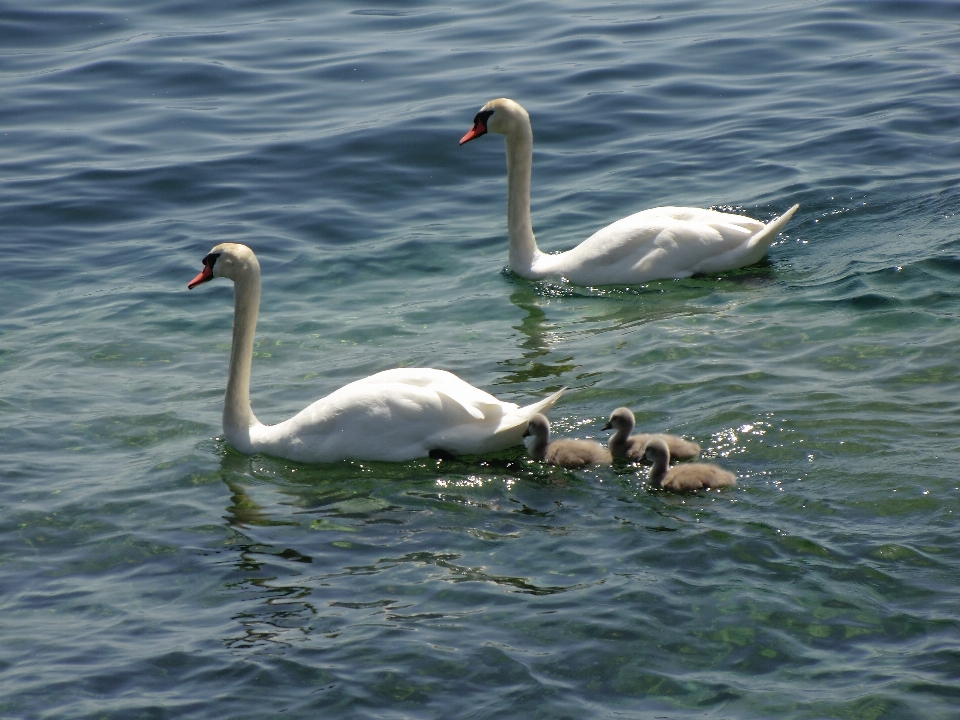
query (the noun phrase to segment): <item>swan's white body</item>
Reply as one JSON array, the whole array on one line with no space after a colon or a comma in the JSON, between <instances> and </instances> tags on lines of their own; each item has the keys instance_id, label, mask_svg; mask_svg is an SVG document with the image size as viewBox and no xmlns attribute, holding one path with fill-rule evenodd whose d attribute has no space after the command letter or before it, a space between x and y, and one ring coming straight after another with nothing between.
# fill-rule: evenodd
<instances>
[{"instance_id":1,"label":"swan's white body","mask_svg":"<svg viewBox=\"0 0 960 720\"><path fill-rule=\"evenodd\" d=\"M508 201L509 263L512 271L529 279L562 277L577 285L600 285L641 283L659 279L684 278L696 274L711 274L754 264L763 258L772 242L799 206L795 205L779 217L766 224L748 217L704 209L681 207L657 207L628 216L598 231L572 250L554 254L543 254L537 246L530 218L530 193L533 134L528 114L517 102L502 98L488 102L475 117L473 129L461 139L461 145L489 131L505 135L508 172Z\"/></svg>"},{"instance_id":2,"label":"swan's white body","mask_svg":"<svg viewBox=\"0 0 960 720\"><path fill-rule=\"evenodd\" d=\"M432 450L455 454L473 454L494 451L520 444L530 417L553 406L563 391L526 407L500 400L445 371L426 368L403 368L384 371L351 383L312 404L288 420L276 425L263 425L251 411L249 389L253 346L260 299L260 266L253 252L244 245L226 243L216 246L204 260L205 270L190 283L191 288L214 277L228 277L235 283L235 312L229 373L223 411L223 427L228 442L241 453L263 453L302 462L331 462L345 459L399 461L428 456Z\"/></svg>"}]
</instances>

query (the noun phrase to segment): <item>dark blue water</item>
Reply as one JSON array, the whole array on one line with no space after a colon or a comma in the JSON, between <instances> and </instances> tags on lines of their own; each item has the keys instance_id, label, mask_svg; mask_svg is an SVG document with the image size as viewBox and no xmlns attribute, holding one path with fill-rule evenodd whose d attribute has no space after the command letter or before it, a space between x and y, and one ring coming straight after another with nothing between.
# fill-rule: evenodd
<instances>
[{"instance_id":1,"label":"dark blue water","mask_svg":"<svg viewBox=\"0 0 960 720\"><path fill-rule=\"evenodd\" d=\"M944 2L411 3L177 3L161 0L136 6L0 3L0 710L3 718L853 718L960 718L960 449L956 438L960 412L960 5ZM509 401L527 402L568 385L551 418L557 433L598 438L612 408L629 404L643 429L683 433L739 477L737 490L683 497L652 490L635 467L566 473L525 460L522 448L483 460L309 466L235 453L219 436L233 303L229 282L185 290L210 247L240 241L258 252L265 280L251 395L259 418L275 423L350 380L394 366L445 368ZM504 145L497 135L457 146L478 108L498 95L524 103L534 123L533 223L543 250L568 249L611 220L663 203L732 209L767 221L796 202L802 206L763 264L717 277L602 289L523 280L507 272Z\"/></svg>"}]
</instances>

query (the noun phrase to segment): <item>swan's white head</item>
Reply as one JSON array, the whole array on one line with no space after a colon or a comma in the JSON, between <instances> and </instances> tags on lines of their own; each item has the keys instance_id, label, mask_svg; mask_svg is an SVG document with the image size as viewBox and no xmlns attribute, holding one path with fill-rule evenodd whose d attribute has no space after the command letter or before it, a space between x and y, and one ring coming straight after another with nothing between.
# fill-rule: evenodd
<instances>
[{"instance_id":1,"label":"swan's white head","mask_svg":"<svg viewBox=\"0 0 960 720\"><path fill-rule=\"evenodd\" d=\"M189 290L216 277L224 277L236 281L240 277L250 273L254 268L259 274L259 263L253 251L245 245L234 243L223 243L214 247L203 259L204 269L188 285Z\"/></svg>"},{"instance_id":2,"label":"swan's white head","mask_svg":"<svg viewBox=\"0 0 960 720\"><path fill-rule=\"evenodd\" d=\"M499 98L490 101L484 105L474 118L474 127L460 140L460 146L489 132L507 135L530 127L529 115L523 107L514 101L506 98Z\"/></svg>"},{"instance_id":3,"label":"swan's white head","mask_svg":"<svg viewBox=\"0 0 960 720\"><path fill-rule=\"evenodd\" d=\"M626 435L633 431L635 423L635 419L632 411L628 408L624 407L620 407L613 411L609 419L609 422L604 426L603 430L607 430L614 429L618 432L624 431Z\"/></svg>"}]
</instances>

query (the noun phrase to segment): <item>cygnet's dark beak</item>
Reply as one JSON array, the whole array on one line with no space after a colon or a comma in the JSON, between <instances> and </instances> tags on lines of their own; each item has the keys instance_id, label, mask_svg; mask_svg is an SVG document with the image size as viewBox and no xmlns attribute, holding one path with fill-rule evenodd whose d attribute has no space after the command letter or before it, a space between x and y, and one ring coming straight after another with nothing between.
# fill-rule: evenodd
<instances>
[{"instance_id":1,"label":"cygnet's dark beak","mask_svg":"<svg viewBox=\"0 0 960 720\"><path fill-rule=\"evenodd\" d=\"M612 429L612 422L609 422L601 429L604 430L604 431Z\"/></svg>"},{"instance_id":2,"label":"cygnet's dark beak","mask_svg":"<svg viewBox=\"0 0 960 720\"><path fill-rule=\"evenodd\" d=\"M522 437L524 437L525 438L530 436L532 434L531 433L528 426Z\"/></svg>"}]
</instances>

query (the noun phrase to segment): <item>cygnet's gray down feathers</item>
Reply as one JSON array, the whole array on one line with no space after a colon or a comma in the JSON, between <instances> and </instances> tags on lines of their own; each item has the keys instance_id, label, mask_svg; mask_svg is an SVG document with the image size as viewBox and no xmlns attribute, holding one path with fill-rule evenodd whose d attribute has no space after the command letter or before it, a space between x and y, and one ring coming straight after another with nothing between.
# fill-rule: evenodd
<instances>
[{"instance_id":1,"label":"cygnet's gray down feathers","mask_svg":"<svg viewBox=\"0 0 960 720\"><path fill-rule=\"evenodd\" d=\"M621 407L613 411L604 430L615 429L615 433L610 439L608 447L613 457L618 458L625 458L632 461L644 461L646 446L649 440L654 437L660 437L667 443L671 458L676 461L690 460L698 456L701 449L698 444L674 435L660 434L639 434L631 435L635 425L634 413L629 408Z\"/></svg>"},{"instance_id":2,"label":"cygnet's gray down feathers","mask_svg":"<svg viewBox=\"0 0 960 720\"><path fill-rule=\"evenodd\" d=\"M594 441L579 439L560 439L550 442L550 429L548 419L539 413L530 418L525 436L532 436L533 440L530 445L530 454L536 460L569 469L575 469L593 465L608 465L612 463L612 457L608 449Z\"/></svg>"},{"instance_id":3,"label":"cygnet's gray down feathers","mask_svg":"<svg viewBox=\"0 0 960 720\"><path fill-rule=\"evenodd\" d=\"M736 485L736 475L716 465L705 463L690 463L669 467L670 454L667 443L659 437L654 437L647 443L646 457L653 464L648 477L650 483L674 491L691 491L710 488L728 487Z\"/></svg>"}]
</instances>

